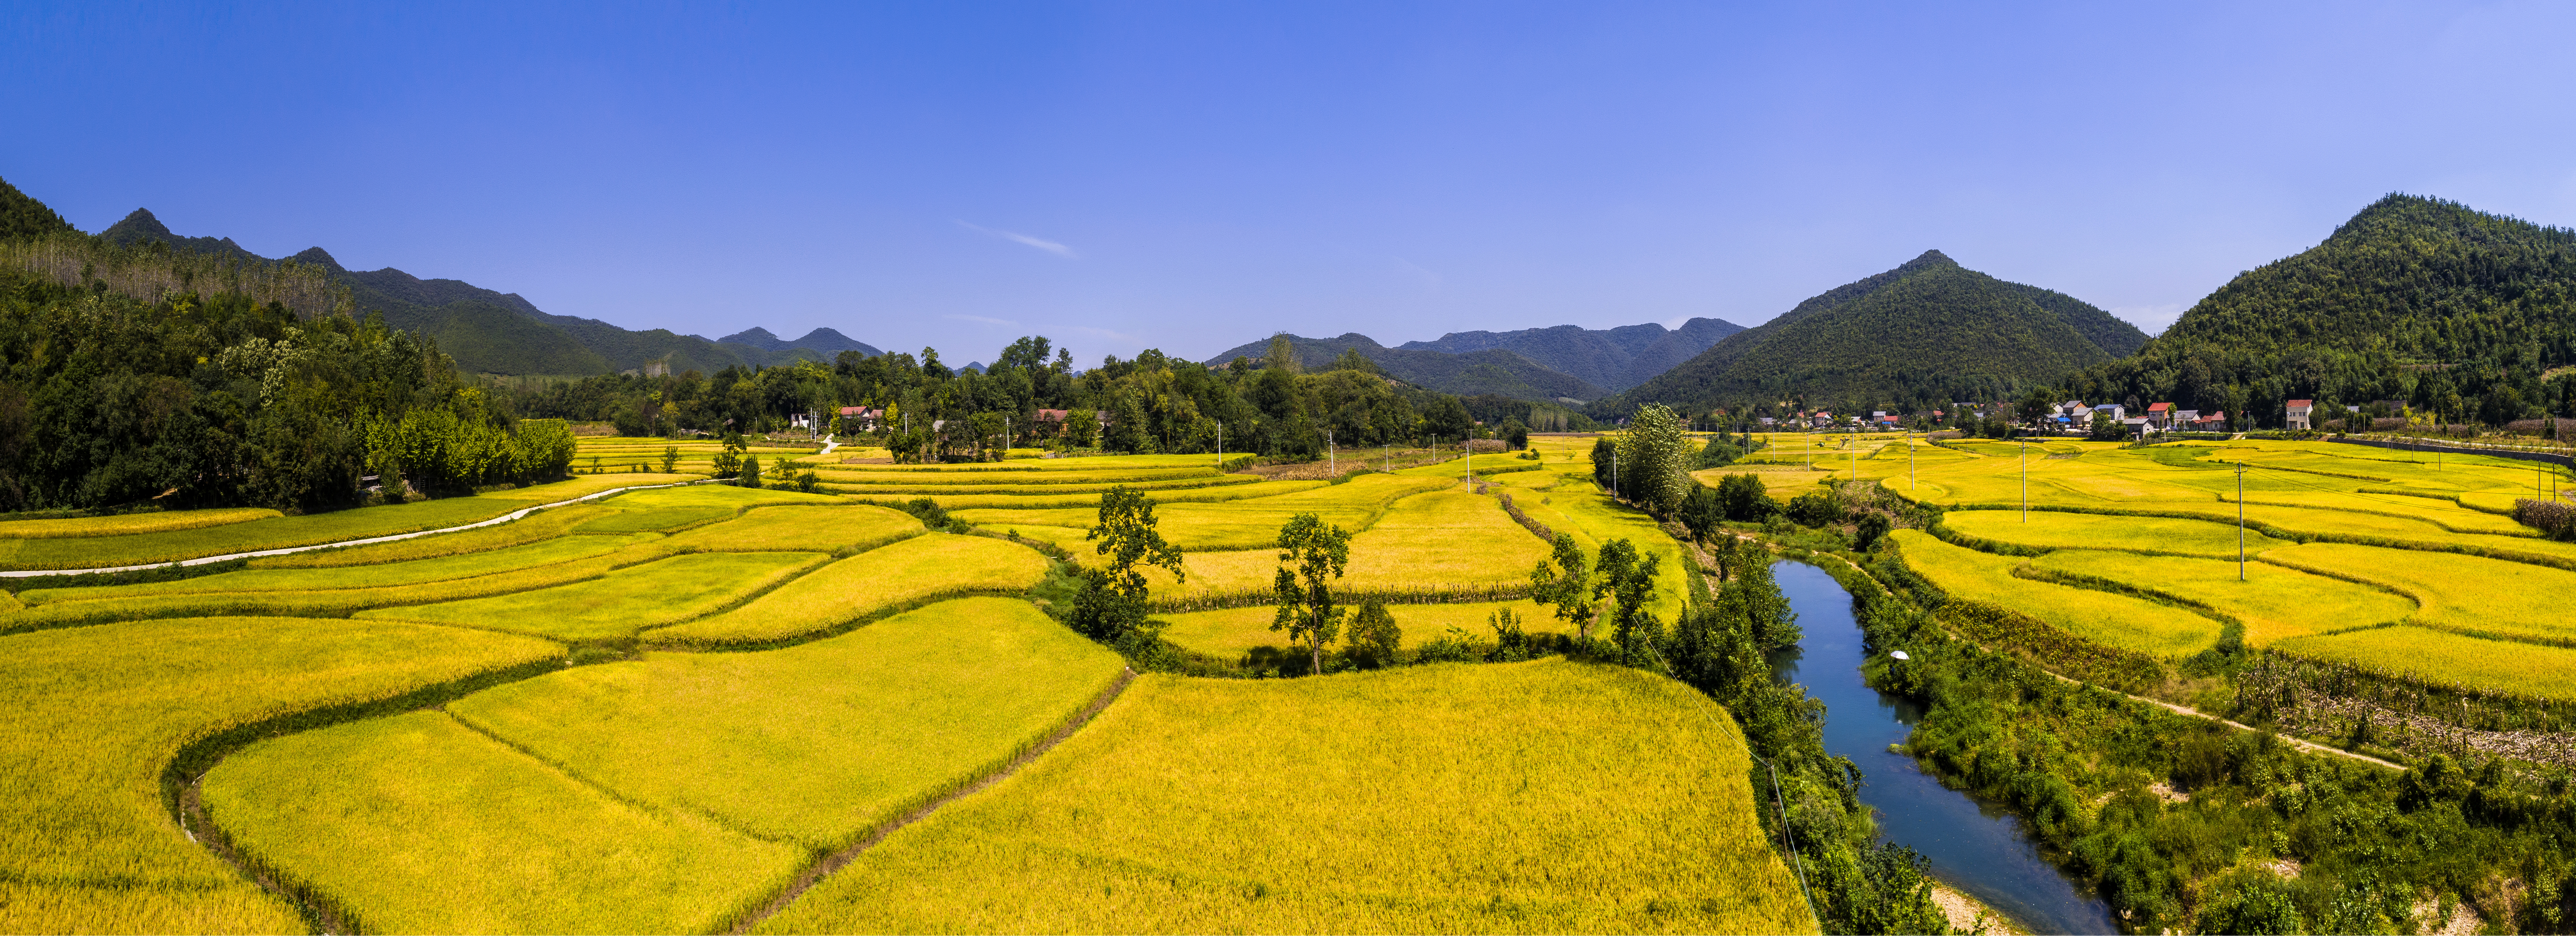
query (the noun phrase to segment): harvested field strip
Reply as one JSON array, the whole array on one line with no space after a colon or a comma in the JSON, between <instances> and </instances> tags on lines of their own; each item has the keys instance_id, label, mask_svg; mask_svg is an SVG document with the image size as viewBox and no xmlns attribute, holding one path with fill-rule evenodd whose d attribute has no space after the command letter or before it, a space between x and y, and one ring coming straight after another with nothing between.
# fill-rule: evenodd
<instances>
[{"instance_id":1,"label":"harvested field strip","mask_svg":"<svg viewBox=\"0 0 2576 936\"><path fill-rule=\"evenodd\" d=\"M391 618L511 631L567 640L614 638L703 616L748 599L827 560L814 553L702 553L675 557L621 570L587 582L476 599L361 612L358 617Z\"/></svg>"},{"instance_id":2,"label":"harvested field strip","mask_svg":"<svg viewBox=\"0 0 2576 936\"><path fill-rule=\"evenodd\" d=\"M2025 559L1990 555L1955 546L1910 529L1892 533L1907 566L1951 597L1996 605L2035 619L2080 638L2157 657L2178 658L2212 646L2221 632L2218 621L2191 611L2113 593L2015 577L2011 571Z\"/></svg>"},{"instance_id":3,"label":"harvested field strip","mask_svg":"<svg viewBox=\"0 0 2576 936\"><path fill-rule=\"evenodd\" d=\"M282 517L279 511L266 508L221 508L211 509L146 512L112 516L12 521L0 522L0 539L31 539L104 537L185 530Z\"/></svg>"},{"instance_id":4,"label":"harvested field strip","mask_svg":"<svg viewBox=\"0 0 2576 936\"><path fill-rule=\"evenodd\" d=\"M650 632L645 639L653 645L706 648L761 647L830 633L869 616L933 598L975 592L1024 591L1044 577L1048 564L1046 558L1024 546L992 538L931 532L835 562L729 612Z\"/></svg>"},{"instance_id":5,"label":"harvested field strip","mask_svg":"<svg viewBox=\"0 0 2576 936\"><path fill-rule=\"evenodd\" d=\"M1550 660L1519 664L1445 665L1281 681L1196 680L1150 674L1046 758L893 834L758 928L759 932L1013 931L1814 932L1792 872L1767 848L1755 814L1743 741L1724 712L1686 686L1638 671ZM1370 777L1365 800L1314 794Z\"/></svg>"},{"instance_id":6,"label":"harvested field strip","mask_svg":"<svg viewBox=\"0 0 2576 936\"><path fill-rule=\"evenodd\" d=\"M2416 602L2395 592L2257 561L2244 565L2245 581L2238 581L2239 565L2233 561L2084 550L2059 550L2031 561L2031 568L2070 576L2100 580L2197 605L2238 620L2244 627L2246 643L2260 647L2281 639L2398 622L2417 612Z\"/></svg>"},{"instance_id":7,"label":"harvested field strip","mask_svg":"<svg viewBox=\"0 0 2576 936\"><path fill-rule=\"evenodd\" d=\"M2568 617L2566 597L2576 585L2576 572L2472 556L2325 543L2314 543L2266 553L2263 561L2314 573L2372 583L2412 596L2422 606L2409 623L2485 638L2576 648L2576 625ZM2352 627L2374 622L2354 619Z\"/></svg>"},{"instance_id":8,"label":"harvested field strip","mask_svg":"<svg viewBox=\"0 0 2576 936\"><path fill-rule=\"evenodd\" d=\"M690 476L624 475L606 479L580 478L498 493L244 522L194 529L110 537L0 540L0 570L86 569L162 563L208 556L327 543L431 530L488 520L532 506L576 498L620 487L697 480Z\"/></svg>"},{"instance_id":9,"label":"harvested field strip","mask_svg":"<svg viewBox=\"0 0 2576 936\"><path fill-rule=\"evenodd\" d=\"M598 579L618 568L657 560L669 554L660 543L648 542L607 555L456 580L387 587L307 591L247 591L182 594L90 601L59 600L0 617L0 634L156 618L249 615L326 618L350 616L370 609L504 595ZM482 626L474 621L457 621L468 626Z\"/></svg>"},{"instance_id":10,"label":"harvested field strip","mask_svg":"<svg viewBox=\"0 0 2576 936\"><path fill-rule=\"evenodd\" d=\"M0 637L0 683L11 715L0 727L0 818L0 848L9 872L0 878L0 925L14 932L287 932L307 929L292 906L270 896L182 833L171 812L176 777L201 770L212 755L298 713L400 697L420 688L529 667L553 667L563 651L553 643L516 636L389 622L250 618L149 621Z\"/></svg>"},{"instance_id":11,"label":"harvested field strip","mask_svg":"<svg viewBox=\"0 0 2576 936\"><path fill-rule=\"evenodd\" d=\"M457 556L345 569L253 569L158 583L82 588L32 589L20 594L30 604L212 592L321 591L415 585L506 573L610 554L660 538L649 534L563 537L525 545Z\"/></svg>"},{"instance_id":12,"label":"harvested field strip","mask_svg":"<svg viewBox=\"0 0 2576 936\"><path fill-rule=\"evenodd\" d=\"M2410 626L2398 626L2287 640L2274 645L2274 651L2331 663L2339 663L2398 678L2481 693L2498 693L2558 701L2576 700L2576 649L2494 641L2457 633Z\"/></svg>"},{"instance_id":13,"label":"harvested field strip","mask_svg":"<svg viewBox=\"0 0 2576 936\"><path fill-rule=\"evenodd\" d=\"M733 519L675 534L669 542L676 549L716 551L804 551L838 554L868 550L922 532L920 520L900 511L865 505L783 505L754 508Z\"/></svg>"},{"instance_id":14,"label":"harvested field strip","mask_svg":"<svg viewBox=\"0 0 2576 936\"><path fill-rule=\"evenodd\" d=\"M601 791L455 721L446 713L424 710L265 741L229 757L206 777L203 796L216 823L239 848L341 911L343 922L374 932L702 932L713 931L792 875L807 856L795 845L750 838L688 811L641 806Z\"/></svg>"},{"instance_id":15,"label":"harvested field strip","mask_svg":"<svg viewBox=\"0 0 2576 936\"><path fill-rule=\"evenodd\" d=\"M545 510L505 524L452 533L374 544L249 559L248 568L257 570L350 567L406 562L500 549L540 542L561 536L577 525L615 510L603 504L577 504Z\"/></svg>"},{"instance_id":16,"label":"harvested field strip","mask_svg":"<svg viewBox=\"0 0 2576 936\"><path fill-rule=\"evenodd\" d=\"M1962 510L1945 513L1942 521L1947 533L1975 544L1992 543L2032 549L2105 549L2149 555L2171 555L2234 559L2239 549L2236 525L2203 520L2044 511L2032 512L2025 521L2018 511ZM2293 541L2274 538L2254 529L2244 535L2243 548L2249 557L2273 548L2295 545Z\"/></svg>"},{"instance_id":17,"label":"harvested field strip","mask_svg":"<svg viewBox=\"0 0 2576 936\"><path fill-rule=\"evenodd\" d=\"M1154 618L1170 624L1161 636L1186 649L1221 658L1238 657L1266 647L1283 652L1294 651L1284 631L1271 631L1275 607L1246 607L1211 611L1156 613ZM1423 604L1391 604L1387 607L1402 633L1402 646L1409 648L1444 635L1452 626L1489 641L1493 633L1487 619L1498 609L1510 608L1521 618L1527 631L1573 633L1574 628L1552 618L1553 609L1527 601Z\"/></svg>"}]
</instances>

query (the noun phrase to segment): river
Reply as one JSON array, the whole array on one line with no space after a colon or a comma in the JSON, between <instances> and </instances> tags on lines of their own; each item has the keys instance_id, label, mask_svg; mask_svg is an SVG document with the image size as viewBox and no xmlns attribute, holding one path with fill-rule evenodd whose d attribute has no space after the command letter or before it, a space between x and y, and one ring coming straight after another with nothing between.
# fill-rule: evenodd
<instances>
[{"instance_id":1,"label":"river","mask_svg":"<svg viewBox=\"0 0 2576 936\"><path fill-rule=\"evenodd\" d=\"M1923 711L1917 703L1880 693L1864 683L1860 668L1866 657L1850 596L1833 578L1814 566L1784 561L1774 565L1776 579L1796 613L1805 635L1800 645L1771 658L1778 678L1804 684L1809 694L1829 706L1822 736L1828 752L1849 758L1863 771L1862 801L1875 810L1883 836L1924 854L1935 877L2011 917L2015 924L2036 933L2118 933L2118 927L2104 902L2045 860L2017 817L1940 783L1920 770L1911 758L1888 751L1890 745L1903 743Z\"/></svg>"}]
</instances>

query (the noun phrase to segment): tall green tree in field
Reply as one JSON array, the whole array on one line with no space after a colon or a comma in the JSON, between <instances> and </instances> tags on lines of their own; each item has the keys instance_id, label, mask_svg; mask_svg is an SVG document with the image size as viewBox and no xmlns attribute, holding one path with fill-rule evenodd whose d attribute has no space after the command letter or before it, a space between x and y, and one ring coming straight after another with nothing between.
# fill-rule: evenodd
<instances>
[{"instance_id":1,"label":"tall green tree in field","mask_svg":"<svg viewBox=\"0 0 2576 936\"><path fill-rule=\"evenodd\" d=\"M1303 642L1308 646L1314 673L1322 673L1323 648L1336 638L1345 610L1335 602L1328 583L1342 576L1347 568L1350 533L1336 525L1328 525L1314 513L1299 513L1283 526L1278 541L1280 567L1274 580L1277 611L1271 630L1287 632L1292 642Z\"/></svg>"},{"instance_id":2,"label":"tall green tree in field","mask_svg":"<svg viewBox=\"0 0 2576 936\"><path fill-rule=\"evenodd\" d=\"M756 456L745 456L742 461L737 477L736 485L756 488L760 486L761 470L758 460Z\"/></svg>"},{"instance_id":3,"label":"tall green tree in field","mask_svg":"<svg viewBox=\"0 0 2576 936\"><path fill-rule=\"evenodd\" d=\"M1626 432L1617 437L1619 495L1660 517L1671 517L1679 510L1695 483L1687 474L1697 460L1685 432L1686 422L1672 410L1658 403L1640 407Z\"/></svg>"},{"instance_id":4,"label":"tall green tree in field","mask_svg":"<svg viewBox=\"0 0 2576 936\"><path fill-rule=\"evenodd\" d=\"M1579 636L1588 637L1588 627L1594 614L1588 587L1590 570L1587 559L1570 534L1560 532L1554 537L1552 557L1537 562L1531 576L1530 596L1538 604L1555 606L1555 618L1577 626Z\"/></svg>"},{"instance_id":5,"label":"tall green tree in field","mask_svg":"<svg viewBox=\"0 0 2576 936\"><path fill-rule=\"evenodd\" d=\"M1096 551L1105 558L1104 567L1087 570L1075 601L1074 629L1105 643L1122 644L1145 632L1149 582L1138 566L1160 566L1184 581L1186 575L1181 554L1159 534L1152 499L1121 484L1103 495L1096 523L1085 539L1097 542Z\"/></svg>"},{"instance_id":6,"label":"tall green tree in field","mask_svg":"<svg viewBox=\"0 0 2576 936\"><path fill-rule=\"evenodd\" d=\"M666 474L674 472L676 465L680 459L680 453L675 446L666 446L661 456L662 472Z\"/></svg>"},{"instance_id":7,"label":"tall green tree in field","mask_svg":"<svg viewBox=\"0 0 2576 936\"><path fill-rule=\"evenodd\" d=\"M1623 538L1604 544L1599 556L1598 576L1591 593L1596 600L1606 598L1611 602L1612 638L1629 665L1642 665L1654 656L1653 646L1662 640L1662 623L1644 609L1654 589L1653 577L1659 570L1661 554L1640 552L1630 540Z\"/></svg>"},{"instance_id":8,"label":"tall green tree in field","mask_svg":"<svg viewBox=\"0 0 2576 936\"><path fill-rule=\"evenodd\" d=\"M1353 619L1347 654L1364 669L1375 669L1395 665L1400 647L1401 630L1381 599L1369 598L1363 602Z\"/></svg>"}]
</instances>

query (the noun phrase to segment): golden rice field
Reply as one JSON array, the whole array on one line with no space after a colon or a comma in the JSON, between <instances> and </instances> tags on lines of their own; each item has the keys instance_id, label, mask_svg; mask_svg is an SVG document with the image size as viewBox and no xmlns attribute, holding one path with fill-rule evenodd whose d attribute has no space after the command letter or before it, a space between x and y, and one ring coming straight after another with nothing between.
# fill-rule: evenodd
<instances>
[{"instance_id":1,"label":"golden rice field","mask_svg":"<svg viewBox=\"0 0 2576 936\"><path fill-rule=\"evenodd\" d=\"M215 819L251 853L352 910L368 928L421 932L652 932L713 930L779 889L816 854L845 844L909 807L994 769L1060 726L1124 675L1118 656L1065 630L1023 601L981 597L933 605L827 640L756 654L654 653L637 662L580 667L479 692L438 711L346 725L263 743L227 760L205 783Z\"/></svg>"},{"instance_id":2,"label":"golden rice field","mask_svg":"<svg viewBox=\"0 0 2576 936\"><path fill-rule=\"evenodd\" d=\"M2576 700L2576 681L2568 678L2576 669L2576 649L2497 641L2440 630L2409 626L2397 626L2286 640L2274 645L2276 651L2439 685L2562 701Z\"/></svg>"},{"instance_id":3,"label":"golden rice field","mask_svg":"<svg viewBox=\"0 0 2576 936\"><path fill-rule=\"evenodd\" d=\"M2044 622L2073 635L2105 645L2170 658L2185 656L2214 645L2222 630L2219 621L2184 609L2120 594L2016 577L2012 570L2030 560L2019 557L1999 556L1955 546L1910 529L1891 534L1908 567L1950 596L1993 603Z\"/></svg>"},{"instance_id":4,"label":"golden rice field","mask_svg":"<svg viewBox=\"0 0 2576 936\"><path fill-rule=\"evenodd\" d=\"M262 890L188 837L174 821L163 788L164 771L193 743L298 711L392 698L423 687L558 659L560 645L520 636L405 623L263 617L140 621L0 637L0 690L10 712L0 731L0 851L9 873L0 876L0 929L16 932L284 932L304 929L293 907Z\"/></svg>"},{"instance_id":5,"label":"golden rice field","mask_svg":"<svg viewBox=\"0 0 2576 936\"><path fill-rule=\"evenodd\" d=\"M1574 443L1534 462L1509 453L1475 456L1479 494L1458 459L1334 481L1271 481L1218 471L1212 456L1051 458L956 466L834 462L807 449L755 448L766 465L797 457L865 494L813 494L701 484L630 491L468 530L267 556L162 581L18 580L0 601L1 689L20 704L0 743L8 799L0 931L264 931L305 928L296 911L178 829L161 781L183 750L196 750L210 821L342 926L390 931L700 931L735 926L831 849L1001 768L1065 726L1127 675L1121 659L1023 600L1050 575L1051 559L1005 538L930 532L897 505L929 495L988 533L1016 532L1097 561L1083 535L1107 486L1133 483L1159 502L1160 530L1187 551L1188 585L1158 584L1157 600L1268 589L1279 525L1310 511L1355 533L1345 589L1511 595L1548 548L1501 509L1502 492L1591 551L1619 536L1666 557L1655 608L1669 621L1683 603L1685 549L1643 516L1605 502ZM1401 797L1333 800L1371 816L1348 840L1456 824L1462 761L1424 739L1469 739L1485 766L1547 781L1494 799L1513 816L1375 851L1367 889L1309 875L1317 860L1252 871L1277 905L1322 928L1813 929L1752 819L1740 738L1701 696L1657 676L1573 667L1445 667L1295 684L1153 678L1163 702L1212 691L1206 711L1136 721L1239 749L1252 726L1205 724L1215 713L1277 706L1291 738L1357 718L1410 752L1358 752L1308 770L1391 770ZM170 512L0 527L0 566L83 568L332 543L474 523L625 487L696 482L717 447L684 443L678 474L658 475L661 440L583 440L605 470L548 485L300 517L261 512ZM1392 605L1408 648L1458 630L1489 641L1488 615L1510 606L1533 632L1567 628L1529 601ZM1163 616L1175 644L1219 657L1281 644L1266 607ZM1143 929L1230 928L1252 910L1233 890L1118 866L1111 887L1178 887L1185 896ZM1159 857L1259 822L1226 812L1228 826L1162 825L1134 843ZM1652 800L1575 810L1561 791L1652 790ZM1523 703L1581 715L1528 727L1504 714ZM275 719L278 728L215 745L187 746L233 727ZM1239 782L1287 784L1263 749ZM1191 815L1198 802L1127 803L1139 815ZM992 928L987 910L964 910L934 928ZM1062 919L1099 920L1100 901L1074 901ZM1456 853L1463 865L1386 870ZM1521 895L1505 906L1457 887ZM790 906L794 918L848 874ZM1529 861L1579 858L1542 874Z\"/></svg>"},{"instance_id":6,"label":"golden rice field","mask_svg":"<svg viewBox=\"0 0 2576 936\"><path fill-rule=\"evenodd\" d=\"M733 610L650 632L648 641L657 645L707 647L767 644L826 633L874 614L924 600L978 591L1003 592L1026 590L1046 574L1046 558L1023 546L994 538L928 533L831 563Z\"/></svg>"},{"instance_id":7,"label":"golden rice field","mask_svg":"<svg viewBox=\"0 0 2576 936\"><path fill-rule=\"evenodd\" d=\"M2443 456L2324 442L2255 441L2170 443L2148 447L2051 439L2035 446L2027 460L2014 445L1989 441L1948 442L1949 460L1917 463L1918 487L1886 459L1863 459L1863 472L1902 496L1947 507L1942 526L1965 542L2052 552L2032 562L2034 571L2086 575L2098 585L2156 593L2241 620L2251 644L2390 669L2396 645L2446 631L2438 651L2446 684L2520 693L2536 683L2534 673L2576 682L2568 657L2523 651L2576 646L2576 631L2552 597L2576 584L2576 544L2546 540L2506 516L2513 500L2549 486L2532 464L2480 456ZM1957 595L2023 608L2016 600L2041 604L2029 581L1994 575L2024 561L1947 547L1917 549L1923 537L1901 536L1909 564ZM2143 649L2137 639L2113 640L2109 631L2139 631L2131 612L2101 612L2092 623L2104 643ZM2235 581L2239 513L2243 518L2249 582ZM2341 633L2398 621L2407 627ZM2052 621L2079 633L2076 620Z\"/></svg>"},{"instance_id":8,"label":"golden rice field","mask_svg":"<svg viewBox=\"0 0 2576 936\"><path fill-rule=\"evenodd\" d=\"M1556 660L1517 664L1439 665L1291 680L1204 680L1145 675L1090 726L1026 769L900 830L758 928L762 932L1006 931L1011 932L1815 932L1797 883L1754 823L1747 751L1731 720L1697 692L1649 673ZM1339 794L1364 781L1365 795Z\"/></svg>"}]
</instances>

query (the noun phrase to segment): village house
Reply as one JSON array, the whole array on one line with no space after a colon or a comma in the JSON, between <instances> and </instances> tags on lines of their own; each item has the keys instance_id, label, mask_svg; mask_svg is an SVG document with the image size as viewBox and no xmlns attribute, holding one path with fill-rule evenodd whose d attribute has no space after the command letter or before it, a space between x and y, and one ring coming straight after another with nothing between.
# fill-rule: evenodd
<instances>
[{"instance_id":1,"label":"village house","mask_svg":"<svg viewBox=\"0 0 2576 936\"><path fill-rule=\"evenodd\" d=\"M2174 405L2168 402L2158 402L2149 405L2144 417L2150 427L2159 430L2170 429L2175 410Z\"/></svg>"},{"instance_id":2,"label":"village house","mask_svg":"<svg viewBox=\"0 0 2576 936\"><path fill-rule=\"evenodd\" d=\"M2311 418L2314 408L2314 401L2310 399L2293 399L2286 402L2285 412L2287 428L2295 430L2311 430Z\"/></svg>"},{"instance_id":3,"label":"village house","mask_svg":"<svg viewBox=\"0 0 2576 936\"><path fill-rule=\"evenodd\" d=\"M2197 431L2208 431L2213 432L2226 431L2226 413L2222 411L2214 411L2205 415L2195 415L2190 424L2191 428Z\"/></svg>"},{"instance_id":4,"label":"village house","mask_svg":"<svg viewBox=\"0 0 2576 936\"><path fill-rule=\"evenodd\" d=\"M845 406L838 409L838 415L843 424L843 431L870 432L878 428L883 419L883 409L860 406Z\"/></svg>"},{"instance_id":5,"label":"village house","mask_svg":"<svg viewBox=\"0 0 2576 936\"><path fill-rule=\"evenodd\" d=\"M2121 422L2125 422L2128 417L2123 404L2112 403L2093 406L2094 418Z\"/></svg>"}]
</instances>

